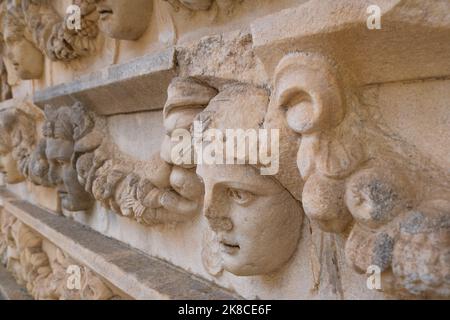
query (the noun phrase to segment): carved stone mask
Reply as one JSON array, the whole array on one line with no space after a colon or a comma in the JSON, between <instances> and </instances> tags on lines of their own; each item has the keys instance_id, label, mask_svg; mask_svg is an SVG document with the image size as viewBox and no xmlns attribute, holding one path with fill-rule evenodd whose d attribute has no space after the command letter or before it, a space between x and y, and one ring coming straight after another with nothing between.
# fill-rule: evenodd
<instances>
[{"instance_id":1,"label":"carved stone mask","mask_svg":"<svg viewBox=\"0 0 450 320\"><path fill-rule=\"evenodd\" d=\"M13 159L11 150L6 149L0 144L0 172L4 174L6 183L11 184L21 183L25 179L18 169L17 162Z\"/></svg>"},{"instance_id":2,"label":"carved stone mask","mask_svg":"<svg viewBox=\"0 0 450 320\"><path fill-rule=\"evenodd\" d=\"M153 0L134 0L131 6L130 2L125 0L102 0L98 2L97 10L100 15L99 24L100 30L110 37L112 38L124 40L136 40L141 37L148 27L153 8Z\"/></svg>"},{"instance_id":3,"label":"carved stone mask","mask_svg":"<svg viewBox=\"0 0 450 320\"><path fill-rule=\"evenodd\" d=\"M30 117L23 112L15 109L6 110L0 113L0 172L5 173L6 182L9 184L15 184L24 181L27 170L27 156L33 147L35 142L34 135L35 131L34 122Z\"/></svg>"},{"instance_id":4,"label":"carved stone mask","mask_svg":"<svg viewBox=\"0 0 450 320\"><path fill-rule=\"evenodd\" d=\"M30 42L24 38L16 41L6 41L6 46L9 57L19 77L23 80L39 79L43 73L44 63L44 57L38 49Z\"/></svg>"},{"instance_id":5,"label":"carved stone mask","mask_svg":"<svg viewBox=\"0 0 450 320\"><path fill-rule=\"evenodd\" d=\"M47 140L46 155L50 165L50 177L54 184L58 185L58 192L62 202L62 207L70 211L79 211L89 209L92 205L92 201L91 197L83 188L78 181L78 175L72 164L71 160L73 152L73 142L60 139L50 139Z\"/></svg>"},{"instance_id":6,"label":"carved stone mask","mask_svg":"<svg viewBox=\"0 0 450 320\"><path fill-rule=\"evenodd\" d=\"M220 255L225 270L239 276L249 276L266 274L276 271L288 261L295 251L299 240L303 214L300 204L275 176L262 176L257 168L251 164L235 165L203 165L197 165L197 173L203 180L205 186L204 213L212 230L216 233L217 239L220 243ZM228 88L217 95L210 103L204 113L211 115L209 128L227 129L258 129L263 120L268 100L266 94L262 90L251 87ZM246 110L244 118L241 110Z\"/></svg>"},{"instance_id":7,"label":"carved stone mask","mask_svg":"<svg viewBox=\"0 0 450 320\"><path fill-rule=\"evenodd\" d=\"M78 180L78 175L72 160L74 152L73 125L71 115L71 109L66 107L62 107L53 112L46 109L47 122L44 128L44 132L46 137L46 149L45 153L49 164L49 178L53 185L58 186L58 190L61 202L63 208L70 211L77 211L88 210L93 204L93 200L90 194L86 192Z\"/></svg>"},{"instance_id":8,"label":"carved stone mask","mask_svg":"<svg viewBox=\"0 0 450 320\"><path fill-rule=\"evenodd\" d=\"M9 134L2 124L0 127L0 171L4 176L6 183L11 184L18 183L24 180L18 169L16 161L12 158L12 143Z\"/></svg>"},{"instance_id":9,"label":"carved stone mask","mask_svg":"<svg viewBox=\"0 0 450 320\"><path fill-rule=\"evenodd\" d=\"M28 35L21 7L16 4L11 3L8 7L8 12L6 15L3 26L3 34L6 47L7 56L11 61L19 77L23 80L39 79L43 73L44 65L44 56L32 42Z\"/></svg>"},{"instance_id":10,"label":"carved stone mask","mask_svg":"<svg viewBox=\"0 0 450 320\"><path fill-rule=\"evenodd\" d=\"M209 222L211 228L215 232L220 243L221 256L224 269L238 276L248 276L265 274L275 271L288 261L297 246L300 234L301 216L300 204L278 183L270 177L260 175L258 170L248 165L200 165L197 170L205 184L204 213Z\"/></svg>"}]
</instances>

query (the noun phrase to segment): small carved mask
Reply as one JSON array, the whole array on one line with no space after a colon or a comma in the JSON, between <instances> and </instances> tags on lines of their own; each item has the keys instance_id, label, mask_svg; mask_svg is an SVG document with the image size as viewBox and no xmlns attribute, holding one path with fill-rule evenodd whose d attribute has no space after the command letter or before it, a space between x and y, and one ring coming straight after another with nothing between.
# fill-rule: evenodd
<instances>
[{"instance_id":1,"label":"small carved mask","mask_svg":"<svg viewBox=\"0 0 450 320\"><path fill-rule=\"evenodd\" d=\"M3 26L3 34L6 47L7 56L11 61L19 77L23 80L39 79L43 73L44 65L44 56L32 42L31 37L27 32L27 28L25 24L23 13L20 11L23 9L16 4L11 3L8 7L8 12L6 15Z\"/></svg>"},{"instance_id":2,"label":"small carved mask","mask_svg":"<svg viewBox=\"0 0 450 320\"><path fill-rule=\"evenodd\" d=\"M79 182L78 175L72 160L74 151L74 125L72 122L72 109L67 107L62 107L56 110L46 109L47 122L44 127L44 134L46 137L46 148L45 152L49 165L49 178L53 185L57 185L63 208L70 211L77 211L88 210L93 204L93 200L90 194L87 193Z\"/></svg>"},{"instance_id":3,"label":"small carved mask","mask_svg":"<svg viewBox=\"0 0 450 320\"><path fill-rule=\"evenodd\" d=\"M14 184L22 182L25 179L18 169L17 162L13 159L11 150L6 149L0 145L0 172L4 174L5 178L5 182L9 184Z\"/></svg>"},{"instance_id":4,"label":"small carved mask","mask_svg":"<svg viewBox=\"0 0 450 320\"><path fill-rule=\"evenodd\" d=\"M78 181L78 175L71 161L74 147L73 142L62 139L47 138L47 142L46 155L49 162L50 168L49 172L50 178L54 184L58 186L58 192L64 209L71 211L80 211L89 209L92 205L92 198L84 189Z\"/></svg>"},{"instance_id":5,"label":"small carved mask","mask_svg":"<svg viewBox=\"0 0 450 320\"><path fill-rule=\"evenodd\" d=\"M38 49L30 42L24 38L17 41L6 41L6 45L8 56L11 60L12 64L20 79L24 80L39 79L43 73L44 63L44 57Z\"/></svg>"},{"instance_id":6,"label":"small carved mask","mask_svg":"<svg viewBox=\"0 0 450 320\"><path fill-rule=\"evenodd\" d=\"M7 112L2 112L0 119L0 172L4 175L6 183L11 184L21 183L25 179L18 168L17 162L13 156L13 144L10 133L10 130L8 130L9 125L8 123L12 119L5 113ZM5 119L9 117L9 120Z\"/></svg>"}]
</instances>

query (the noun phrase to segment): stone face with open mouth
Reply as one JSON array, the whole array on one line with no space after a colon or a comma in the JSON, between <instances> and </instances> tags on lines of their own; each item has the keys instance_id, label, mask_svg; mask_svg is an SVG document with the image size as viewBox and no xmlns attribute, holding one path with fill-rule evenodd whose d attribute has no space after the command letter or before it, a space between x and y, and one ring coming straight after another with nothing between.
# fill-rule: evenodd
<instances>
[{"instance_id":1,"label":"stone face with open mouth","mask_svg":"<svg viewBox=\"0 0 450 320\"><path fill-rule=\"evenodd\" d=\"M240 249L240 246L237 244L232 244L226 240L221 240L220 243L221 248L222 252L229 255L233 255L237 254Z\"/></svg>"},{"instance_id":2,"label":"stone face with open mouth","mask_svg":"<svg viewBox=\"0 0 450 320\"><path fill-rule=\"evenodd\" d=\"M218 246L218 258L221 262L224 270L238 276L253 276L273 273L285 265L294 253L296 249L300 238L303 213L300 202L285 188L282 181L278 180L279 176L269 176L261 175L258 168L250 164L207 164L203 163L197 165L197 173L203 181L205 193L203 205L204 214L208 221L210 229L215 233ZM229 129L240 128L246 130L257 127L262 120L267 103L267 96L264 92L256 88L237 85L228 87L220 92L210 102L202 114L210 116L206 130L225 128ZM238 108L245 108L246 115L239 114Z\"/></svg>"}]
</instances>

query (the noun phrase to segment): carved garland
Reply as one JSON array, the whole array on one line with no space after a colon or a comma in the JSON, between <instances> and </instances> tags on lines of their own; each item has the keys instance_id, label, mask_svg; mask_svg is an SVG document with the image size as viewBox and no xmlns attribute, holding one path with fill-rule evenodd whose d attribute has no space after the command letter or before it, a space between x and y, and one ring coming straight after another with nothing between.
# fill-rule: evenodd
<instances>
[{"instance_id":1,"label":"carved garland","mask_svg":"<svg viewBox=\"0 0 450 320\"><path fill-rule=\"evenodd\" d=\"M142 224L149 225L181 222L189 219L198 212L197 202L185 198L184 205L176 206L182 197L170 186L170 178L173 167L161 159L158 153L149 161L139 161L121 152L111 140L107 132L105 119L90 112L78 102L74 106L55 109L48 107L45 110L47 121L44 127L44 135L49 139L59 139L71 141L73 145L72 167L76 170L78 179L72 183L80 183L86 192L105 207L117 213L135 220Z\"/></svg>"}]
</instances>

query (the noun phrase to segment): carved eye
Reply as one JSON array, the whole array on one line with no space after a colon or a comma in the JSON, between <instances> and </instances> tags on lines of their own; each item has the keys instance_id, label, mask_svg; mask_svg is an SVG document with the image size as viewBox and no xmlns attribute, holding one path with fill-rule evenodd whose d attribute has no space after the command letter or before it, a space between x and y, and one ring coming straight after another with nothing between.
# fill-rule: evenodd
<instances>
[{"instance_id":1,"label":"carved eye","mask_svg":"<svg viewBox=\"0 0 450 320\"><path fill-rule=\"evenodd\" d=\"M254 199L255 195L250 192L242 190L235 189L229 188L227 194L228 192L228 197L238 204L241 205L246 205L248 204Z\"/></svg>"}]
</instances>

